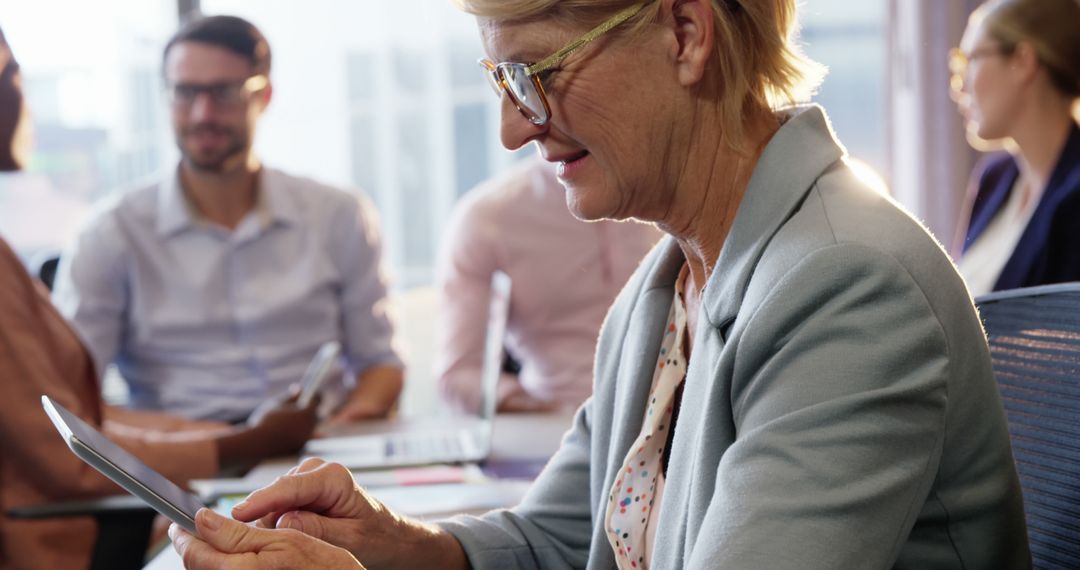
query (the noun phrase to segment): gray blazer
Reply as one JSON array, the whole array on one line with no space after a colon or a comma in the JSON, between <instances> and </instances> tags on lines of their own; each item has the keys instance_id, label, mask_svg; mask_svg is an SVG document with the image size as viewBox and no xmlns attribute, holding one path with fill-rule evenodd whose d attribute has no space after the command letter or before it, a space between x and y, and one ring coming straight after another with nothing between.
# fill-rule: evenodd
<instances>
[{"instance_id":1,"label":"gray blazer","mask_svg":"<svg viewBox=\"0 0 1080 570\"><path fill-rule=\"evenodd\" d=\"M820 107L796 108L763 153L704 295L672 448L651 568L801 569L900 568L1029 568L1030 562L1020 491L984 335L969 295L945 253L920 225L889 200L864 187L850 172ZM460 517L441 524L461 541L474 568L615 568L614 557L602 526L610 486L640 428L682 254L672 239L666 239L643 262L608 314L598 346L594 397L583 406L555 456L518 507L477 518Z\"/></svg>"}]
</instances>

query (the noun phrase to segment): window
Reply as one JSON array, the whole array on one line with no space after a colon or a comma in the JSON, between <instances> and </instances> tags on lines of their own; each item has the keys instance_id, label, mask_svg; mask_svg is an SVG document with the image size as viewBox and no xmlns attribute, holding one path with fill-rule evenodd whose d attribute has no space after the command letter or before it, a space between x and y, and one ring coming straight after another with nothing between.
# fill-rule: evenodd
<instances>
[{"instance_id":1,"label":"window","mask_svg":"<svg viewBox=\"0 0 1080 570\"><path fill-rule=\"evenodd\" d=\"M885 179L889 180L888 136L885 91L887 76L887 54L885 16L886 0L869 0L862 2L839 0L806 0L800 5L801 37L807 56L829 67L829 72L814 101L822 105L828 114L839 139L847 148L851 156L867 164Z\"/></svg>"},{"instance_id":2,"label":"window","mask_svg":"<svg viewBox=\"0 0 1080 570\"><path fill-rule=\"evenodd\" d=\"M127 188L144 182L160 170L172 148L161 102L158 74L161 47L176 25L174 0L102 0L94 3L71 0L36 0L32 2L7 2L4 6L4 31L21 66L25 90L32 117L35 145L26 173L0 177L0 227L15 249L25 257L57 250L68 240L93 201L118 188Z\"/></svg>"},{"instance_id":3,"label":"window","mask_svg":"<svg viewBox=\"0 0 1080 570\"><path fill-rule=\"evenodd\" d=\"M431 283L442 229L456 200L466 190L504 169L510 162L531 152L509 153L502 148L497 133L498 103L475 61L483 54L473 18L464 16L445 0L412 0L404 2L313 0L301 12L291 3L236 0L202 0L203 12L236 14L251 20L268 36L274 55L275 99L263 123L256 148L267 163L328 182L365 191L378 206L384 234L385 252L398 288Z\"/></svg>"},{"instance_id":4,"label":"window","mask_svg":"<svg viewBox=\"0 0 1080 570\"><path fill-rule=\"evenodd\" d=\"M499 143L499 107L475 61L483 53L473 19L460 13L447 1L308 0L302 9L287 1L202 0L203 12L236 14L251 20L267 35L274 53L274 98L258 130L257 151L269 165L344 187L363 189L376 203L383 225L386 256L398 288L430 283L442 229L456 200L467 190L505 169L512 162L535 152L531 147L511 154ZM36 128L37 145L29 175L0 182L0 225L22 254L60 247L94 199L144 183L170 166L176 157L160 88L160 50L176 25L175 0L102 0L93 4L71 0L38 0L5 6L5 30L23 66ZM885 101L885 0L852 3L835 0L806 0L802 6L803 40L808 54L831 69L816 99L828 110L838 134L853 155L888 176ZM24 212L49 212L49 225Z\"/></svg>"}]
</instances>

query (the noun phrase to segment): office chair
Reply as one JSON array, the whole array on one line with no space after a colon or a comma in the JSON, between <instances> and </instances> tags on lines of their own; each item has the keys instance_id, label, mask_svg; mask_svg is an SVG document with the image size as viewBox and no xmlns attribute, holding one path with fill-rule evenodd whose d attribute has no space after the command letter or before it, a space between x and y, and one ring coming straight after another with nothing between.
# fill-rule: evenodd
<instances>
[{"instance_id":1,"label":"office chair","mask_svg":"<svg viewBox=\"0 0 1080 570\"><path fill-rule=\"evenodd\" d=\"M55 251L47 251L34 256L29 263L32 273L42 281L50 291L52 290L60 258L59 254Z\"/></svg>"},{"instance_id":2,"label":"office chair","mask_svg":"<svg viewBox=\"0 0 1080 570\"><path fill-rule=\"evenodd\" d=\"M21 507L9 510L7 514L10 518L35 519L58 518L80 516L92 516L98 524L98 534L91 558L90 569L95 570L138 570L144 566L149 541L156 512L139 499L128 494L97 499Z\"/></svg>"},{"instance_id":3,"label":"office chair","mask_svg":"<svg viewBox=\"0 0 1080 570\"><path fill-rule=\"evenodd\" d=\"M976 301L987 333L993 365L1007 417L1014 456L1021 483L1033 562L1036 569L1080 569L1080 282L1003 291L979 297Z\"/></svg>"}]
</instances>

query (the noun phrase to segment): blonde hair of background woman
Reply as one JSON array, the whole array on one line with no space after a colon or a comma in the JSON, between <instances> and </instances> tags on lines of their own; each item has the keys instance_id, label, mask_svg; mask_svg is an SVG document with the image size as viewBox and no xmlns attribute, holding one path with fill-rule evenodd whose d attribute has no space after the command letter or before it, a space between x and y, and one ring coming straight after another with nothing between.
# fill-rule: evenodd
<instances>
[{"instance_id":1,"label":"blonde hair of background woman","mask_svg":"<svg viewBox=\"0 0 1080 570\"><path fill-rule=\"evenodd\" d=\"M972 17L980 19L987 36L1000 44L1005 54L1011 54L1019 43L1023 42L1031 45L1041 64L1046 70L1052 84L1060 93L1073 100L1073 116L1080 121L1080 0L994 0L981 6Z\"/></svg>"}]
</instances>

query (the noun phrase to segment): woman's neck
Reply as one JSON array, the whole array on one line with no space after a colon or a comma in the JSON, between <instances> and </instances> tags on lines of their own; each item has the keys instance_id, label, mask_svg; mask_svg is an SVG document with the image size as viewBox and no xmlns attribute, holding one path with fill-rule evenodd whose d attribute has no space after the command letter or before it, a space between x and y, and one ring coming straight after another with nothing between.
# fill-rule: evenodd
<instances>
[{"instance_id":1,"label":"woman's neck","mask_svg":"<svg viewBox=\"0 0 1080 570\"><path fill-rule=\"evenodd\" d=\"M721 141L694 141L690 146L690 158L673 185L674 200L664 217L656 221L657 225L677 240L686 260L684 285L682 293L687 313L687 333L685 349L689 358L693 346L702 294L716 264L721 250L733 224L740 204L746 194L753 171L768 142L779 129L780 121L772 110L757 114L758 118L747 122L742 152L736 152Z\"/></svg>"},{"instance_id":2,"label":"woman's neck","mask_svg":"<svg viewBox=\"0 0 1080 570\"><path fill-rule=\"evenodd\" d=\"M1016 127L1011 137L1015 145L1013 153L1017 160L1025 186L1029 187L1030 191L1041 194L1053 173L1074 123L1071 113L1071 102L1058 99L1051 101L1041 101L1034 105L1029 105L1016 122Z\"/></svg>"},{"instance_id":3,"label":"woman's neck","mask_svg":"<svg viewBox=\"0 0 1080 570\"><path fill-rule=\"evenodd\" d=\"M708 281L747 189L755 167L766 145L779 128L779 121L773 111L759 113L757 120L750 120L746 126L742 152L737 152L723 143L696 142L692 147L698 155L685 163L687 167L678 178L674 201L664 218L657 221L657 225L677 240L685 256L690 272L687 282L700 291Z\"/></svg>"}]
</instances>

